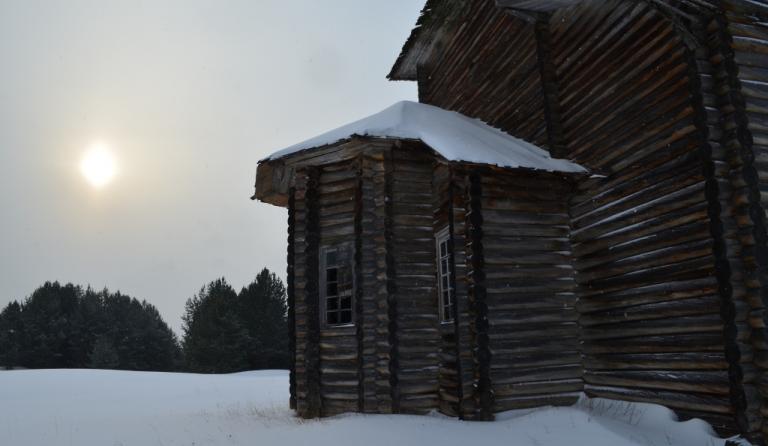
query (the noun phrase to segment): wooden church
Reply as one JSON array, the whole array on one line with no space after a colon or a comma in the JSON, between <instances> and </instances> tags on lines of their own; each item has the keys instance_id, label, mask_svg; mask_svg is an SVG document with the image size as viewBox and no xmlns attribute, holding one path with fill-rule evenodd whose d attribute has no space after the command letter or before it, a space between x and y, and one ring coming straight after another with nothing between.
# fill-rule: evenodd
<instances>
[{"instance_id":1,"label":"wooden church","mask_svg":"<svg viewBox=\"0 0 768 446\"><path fill-rule=\"evenodd\" d=\"M259 163L255 199L288 208L288 300L292 346L291 403L302 417L326 416L348 411L376 413L424 413L433 409L466 419L489 420L499 411L546 405L570 405L582 395L663 404L685 418L703 418L724 434L739 433L761 445L768 436L768 350L765 307L768 296L768 251L765 210L768 205L768 3L762 0L429 0L388 78L418 82L419 103L405 102L274 154Z\"/></svg>"}]
</instances>

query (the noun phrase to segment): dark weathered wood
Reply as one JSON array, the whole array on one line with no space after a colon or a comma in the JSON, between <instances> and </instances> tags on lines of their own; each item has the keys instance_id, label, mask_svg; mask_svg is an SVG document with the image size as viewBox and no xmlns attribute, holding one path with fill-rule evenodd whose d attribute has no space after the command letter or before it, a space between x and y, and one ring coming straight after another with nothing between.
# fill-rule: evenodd
<instances>
[{"instance_id":1,"label":"dark weathered wood","mask_svg":"<svg viewBox=\"0 0 768 446\"><path fill-rule=\"evenodd\" d=\"M422 413L436 408L440 400L441 375L439 371L441 364L439 353L443 344L441 328L438 319L434 230L434 202L433 183L435 158L424 151L419 143L401 142L395 144L391 152L393 197L391 201L392 245L391 255L396 263L396 273L394 277L397 307L397 321L396 334L398 353L397 361L400 402L399 408L401 413Z\"/></svg>"},{"instance_id":2,"label":"dark weathered wood","mask_svg":"<svg viewBox=\"0 0 768 446\"><path fill-rule=\"evenodd\" d=\"M732 414L728 397L706 395L689 392L673 392L657 390L639 389L609 386L586 385L585 389L588 394L593 396L630 401L645 402L664 405L676 409L681 409L698 413Z\"/></svg>"},{"instance_id":3,"label":"dark weathered wood","mask_svg":"<svg viewBox=\"0 0 768 446\"><path fill-rule=\"evenodd\" d=\"M288 203L292 186L296 189L291 224L295 226L292 279L295 296L295 400L300 414L312 407L314 373L319 373L322 414L348 410L421 413L434 409L472 419L491 419L494 411L574 402L585 381L588 395L664 404L686 415L713 421L721 433L739 431L753 439L768 428L768 385L763 375L768 368L767 302L768 122L768 7L744 0L502 2L446 0L429 2L392 74L399 78L418 78L420 100L483 120L603 175L569 178L545 172L446 162L418 142L356 137L261 164L256 197L280 206ZM319 333L319 359L311 352L314 310L304 306L311 301L313 224L323 240L355 240L357 289L356 327ZM434 233L449 226L456 295L454 324L440 325L436 307ZM303 173L307 166L323 167L315 196L305 195Z\"/></svg>"},{"instance_id":4,"label":"dark weathered wood","mask_svg":"<svg viewBox=\"0 0 768 446\"><path fill-rule=\"evenodd\" d=\"M384 231L386 247L386 263L387 319L388 323L387 330L388 352L387 363L389 374L389 382L391 413L400 413L401 395L399 384L399 343L397 335L398 327L398 314L397 285L396 281L397 273L396 261L394 257L394 248L393 207L394 203L393 194L393 164L391 150L385 153L385 169L384 173L385 189L384 199L385 203L385 224Z\"/></svg>"},{"instance_id":5,"label":"dark weathered wood","mask_svg":"<svg viewBox=\"0 0 768 446\"><path fill-rule=\"evenodd\" d=\"M290 371L289 378L289 407L294 410L297 409L296 391L296 319L295 272L295 234L296 230L295 189L291 189L289 193L288 210L287 276L286 278L287 286L287 308L288 306L287 318L289 342L289 353L290 357L289 362Z\"/></svg>"},{"instance_id":6,"label":"dark weathered wood","mask_svg":"<svg viewBox=\"0 0 768 446\"><path fill-rule=\"evenodd\" d=\"M468 208L466 225L467 253L470 307L474 317L474 342L476 346L475 373L477 385L474 396L479 410L476 417L481 420L493 420L493 391L490 374L491 370L491 357L488 316L488 307L486 303L485 263L484 258L482 203L482 187L479 172L474 172L469 175L467 189Z\"/></svg>"},{"instance_id":7,"label":"dark weathered wood","mask_svg":"<svg viewBox=\"0 0 768 446\"><path fill-rule=\"evenodd\" d=\"M441 344L440 349L440 366L438 371L440 407L441 412L464 418L464 393L461 361L458 354L462 351L459 307L458 300L460 293L464 297L457 288L456 253L456 246L454 204L454 192L452 170L449 165L440 163L435 165L432 183L433 197L433 233L437 234L447 228L449 236L449 267L451 271L451 287L454 291L453 309L454 317L452 323L441 322L440 327ZM434 237L429 243L435 243ZM463 243L458 249L463 250ZM438 306L437 311L442 311Z\"/></svg>"},{"instance_id":8,"label":"dark weathered wood","mask_svg":"<svg viewBox=\"0 0 768 446\"><path fill-rule=\"evenodd\" d=\"M510 8L527 11L537 11L541 12L546 11L550 11L575 4L579 0L495 0L497 6L505 8Z\"/></svg>"},{"instance_id":9,"label":"dark weathered wood","mask_svg":"<svg viewBox=\"0 0 768 446\"><path fill-rule=\"evenodd\" d=\"M355 235L354 248L354 257L355 291L354 295L357 350L357 383L358 399L357 411L364 412L366 408L365 399L365 346L366 340L364 334L364 310L363 287L364 280L363 265L363 240L363 176L362 158L358 158L354 172L356 176L354 215L354 231Z\"/></svg>"},{"instance_id":10,"label":"dark weathered wood","mask_svg":"<svg viewBox=\"0 0 768 446\"><path fill-rule=\"evenodd\" d=\"M492 125L506 130L515 135L542 145L547 145L547 127L544 118L544 95L542 91L536 40L533 25L510 15L483 0L473 0L466 5L459 2L446 2L439 8L451 18L446 18L452 29L441 53L434 52L422 64L429 72L419 86L422 101L478 117ZM470 15L455 18L462 11L471 11Z\"/></svg>"},{"instance_id":11,"label":"dark weathered wood","mask_svg":"<svg viewBox=\"0 0 768 446\"><path fill-rule=\"evenodd\" d=\"M319 265L319 246L320 240L318 206L318 184L319 170L315 168L308 168L304 171L305 179L304 199L306 208L305 235L305 254L306 280L304 286L304 299L303 306L306 316L306 335L303 346L304 354L304 364L306 380L306 408L301 415L306 418L312 418L320 416L323 412L321 395L320 348L320 326L318 277Z\"/></svg>"},{"instance_id":12,"label":"dark weathered wood","mask_svg":"<svg viewBox=\"0 0 768 446\"><path fill-rule=\"evenodd\" d=\"M550 15L548 15L537 19L534 26L535 30L537 47L537 54L544 98L543 102L545 119L547 126L547 134L550 152L553 157L566 157L567 150L563 134L556 69L552 55L551 30L549 24Z\"/></svg>"},{"instance_id":13,"label":"dark weathered wood","mask_svg":"<svg viewBox=\"0 0 768 446\"><path fill-rule=\"evenodd\" d=\"M707 181L706 194L709 205L709 227L713 242L712 252L716 276L718 280L718 294L720 298L720 313L723 323L723 335L725 356L728 361L728 388L736 425L741 432L748 434L754 431L750 426L748 414L749 410L744 385L744 375L741 363L741 343L738 338L738 321L743 319L738 316L737 303L734 299L732 280L732 269L725 237L720 194L720 184L717 177L717 171L714 164L712 147L709 143L709 130L702 92L704 88L701 81L703 74L697 65L694 53L689 50L690 91L694 108L696 112L695 121L698 130L703 137L699 149L702 158L703 172ZM717 38L709 38L710 44L718 42ZM718 49L710 49L709 54L714 53ZM716 84L709 88L717 88ZM751 410L756 413L757 408Z\"/></svg>"},{"instance_id":14,"label":"dark weathered wood","mask_svg":"<svg viewBox=\"0 0 768 446\"><path fill-rule=\"evenodd\" d=\"M645 4L625 2L607 9L588 2L556 13L550 23L565 132L570 158L605 171L607 177L584 180L571 201L574 252L580 299L577 307L584 316L580 319L586 377L596 376L595 368L647 369L650 377L663 372L665 367L703 363L718 381L728 383L727 363L708 360L708 352L723 352L718 290L708 225L713 188L706 183L700 154L701 128L696 125L696 105L690 102L691 78L685 44L671 21ZM621 398L645 386L640 380L606 382L600 395ZM673 361L666 352L692 352L693 357ZM701 418L712 412L705 404L697 406ZM671 393L668 402L662 397L655 400L676 408ZM677 376L681 381L670 385L694 385ZM603 354L624 355L612 361Z\"/></svg>"}]
</instances>

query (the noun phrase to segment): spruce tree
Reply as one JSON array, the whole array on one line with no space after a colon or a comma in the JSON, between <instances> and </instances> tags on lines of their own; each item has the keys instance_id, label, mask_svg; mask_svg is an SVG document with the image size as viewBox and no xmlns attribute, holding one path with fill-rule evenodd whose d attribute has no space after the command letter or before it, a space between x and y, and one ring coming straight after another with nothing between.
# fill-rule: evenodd
<instances>
[{"instance_id":1,"label":"spruce tree","mask_svg":"<svg viewBox=\"0 0 768 446\"><path fill-rule=\"evenodd\" d=\"M242 289L239 295L240 313L251 337L254 341L248 350L250 368L254 369L275 368L289 368L286 294L284 285L277 275L264 268L250 285Z\"/></svg>"},{"instance_id":2,"label":"spruce tree","mask_svg":"<svg viewBox=\"0 0 768 446\"><path fill-rule=\"evenodd\" d=\"M248 368L248 355L247 350L252 341L237 312L237 293L222 277L201 288L199 293L187 301L183 318L183 346L187 366L190 371L208 373L221 373L238 371Z\"/></svg>"},{"instance_id":3,"label":"spruce tree","mask_svg":"<svg viewBox=\"0 0 768 446\"><path fill-rule=\"evenodd\" d=\"M4 367L8 369L21 365L21 353L23 350L23 325L21 317L21 305L16 301L11 301L0 314L0 367Z\"/></svg>"},{"instance_id":4,"label":"spruce tree","mask_svg":"<svg viewBox=\"0 0 768 446\"><path fill-rule=\"evenodd\" d=\"M89 367L101 369L114 369L118 367L120 363L120 359L114 346L108 336L100 336L96 341L89 357Z\"/></svg>"},{"instance_id":5,"label":"spruce tree","mask_svg":"<svg viewBox=\"0 0 768 446\"><path fill-rule=\"evenodd\" d=\"M111 293L105 289L99 292L69 284L61 285L57 282L47 282L32 293L23 303L13 302L4 309L0 318L0 366L10 367L19 366L30 368L80 368L94 365L134 370L177 370L180 366L181 351L174 333L161 318L156 308L150 304L119 293Z\"/></svg>"}]
</instances>

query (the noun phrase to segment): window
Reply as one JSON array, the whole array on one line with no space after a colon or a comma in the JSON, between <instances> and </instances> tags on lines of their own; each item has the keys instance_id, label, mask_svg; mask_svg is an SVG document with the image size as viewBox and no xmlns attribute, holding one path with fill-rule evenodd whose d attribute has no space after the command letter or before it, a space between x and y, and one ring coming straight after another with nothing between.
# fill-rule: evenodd
<instances>
[{"instance_id":1,"label":"window","mask_svg":"<svg viewBox=\"0 0 768 446\"><path fill-rule=\"evenodd\" d=\"M342 245L331 247L323 247L320 252L321 284L320 283L321 299L324 310L324 321L327 326L347 325L353 323L353 296L354 292L352 267L353 261L351 245Z\"/></svg>"},{"instance_id":2,"label":"window","mask_svg":"<svg viewBox=\"0 0 768 446\"><path fill-rule=\"evenodd\" d=\"M453 321L454 317L453 303L454 299L453 278L453 271L449 246L450 235L449 228L445 228L436 235L436 247L438 270L438 285L440 318L441 322L449 322Z\"/></svg>"}]
</instances>

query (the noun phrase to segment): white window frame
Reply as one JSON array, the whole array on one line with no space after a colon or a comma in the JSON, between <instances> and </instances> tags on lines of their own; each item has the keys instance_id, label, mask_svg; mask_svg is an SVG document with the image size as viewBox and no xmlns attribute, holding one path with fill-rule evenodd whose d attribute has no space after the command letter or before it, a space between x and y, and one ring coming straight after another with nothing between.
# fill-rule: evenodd
<instances>
[{"instance_id":1,"label":"white window frame","mask_svg":"<svg viewBox=\"0 0 768 446\"><path fill-rule=\"evenodd\" d=\"M450 231L448 226L440 231L435 235L438 288L438 308L439 318L441 323L450 323L454 322L455 314L454 301L455 303L455 295L452 259L450 247Z\"/></svg>"},{"instance_id":2,"label":"white window frame","mask_svg":"<svg viewBox=\"0 0 768 446\"><path fill-rule=\"evenodd\" d=\"M322 326L327 327L346 327L355 325L355 292L356 286L355 282L354 253L353 245L348 243L330 245L321 247L319 251L319 273L320 311ZM335 312L340 319L343 310L341 307L342 298L349 297L350 307L349 306L350 318L349 322L340 322L330 323L328 320L329 313L328 304L328 278L327 274L329 267L346 267L350 275L349 279L350 289L342 291L345 294L338 294L332 297L338 299L337 308L331 312ZM338 262L334 265L327 265L328 253L347 251L349 264L347 265L339 265Z\"/></svg>"}]
</instances>

